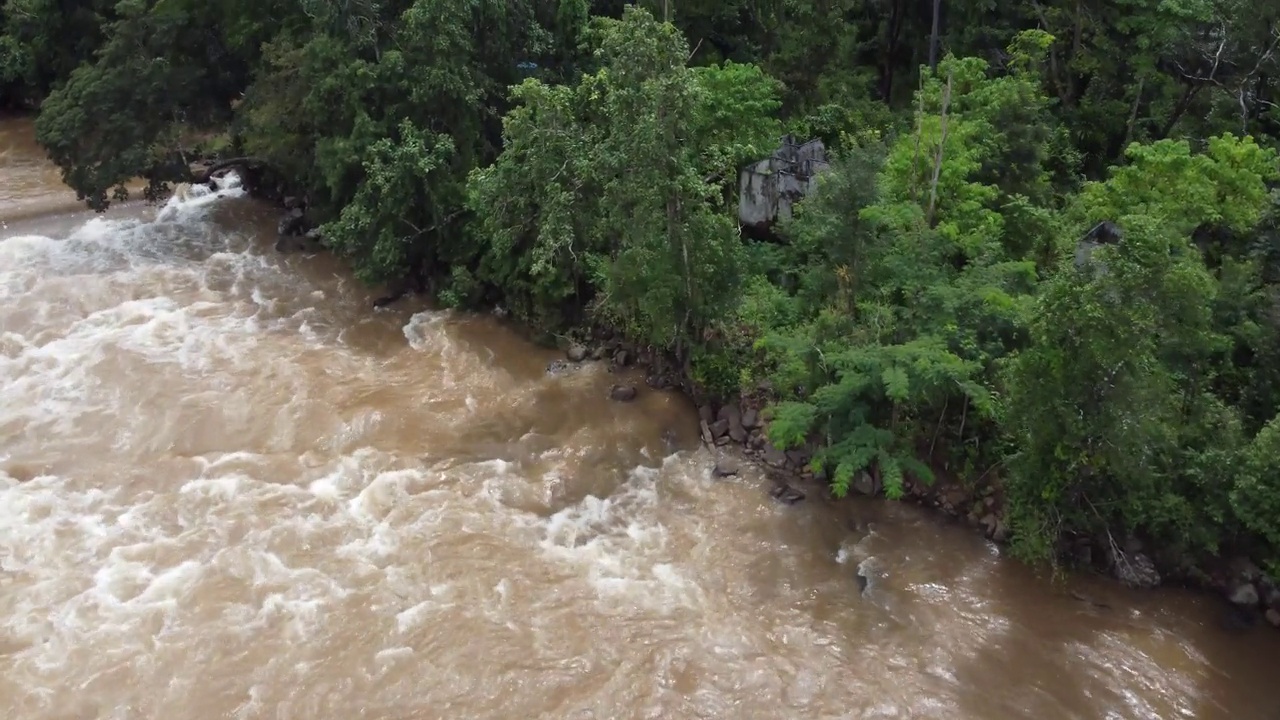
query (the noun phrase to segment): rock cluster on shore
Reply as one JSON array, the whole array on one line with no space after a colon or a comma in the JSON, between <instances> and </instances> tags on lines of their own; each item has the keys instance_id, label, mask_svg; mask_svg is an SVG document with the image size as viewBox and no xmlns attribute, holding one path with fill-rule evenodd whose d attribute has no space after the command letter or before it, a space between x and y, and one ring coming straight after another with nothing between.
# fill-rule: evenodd
<instances>
[{"instance_id":1,"label":"rock cluster on shore","mask_svg":"<svg viewBox=\"0 0 1280 720\"><path fill-rule=\"evenodd\" d=\"M1231 604L1236 625L1253 625L1260 619L1280 629L1280 584L1263 573L1254 562L1242 557L1229 561L1217 560L1214 570L1206 572L1184 557L1170 558L1148 550L1134 537L1121 542L1109 538L1079 538L1071 548L1070 560L1080 567L1103 572L1134 588L1150 588L1169 582L1205 587L1218 593ZM769 494L783 504L794 504L806 499L806 491L828 493L825 480L809 467L813 449L782 450L769 442L760 398L744 397L722 404L704 401L698 406L700 435L704 444L714 452L715 461L709 472L714 479L739 476L744 459L762 468L771 482ZM1006 522L1003 499L998 483L977 481L971 484L941 479L932 485L906 480L906 499L938 511L976 529L993 542L1003 544L1011 538ZM567 361L553 361L547 371L560 373L588 359L609 360L611 372L632 364L646 366L646 384L656 389L679 389L698 400L690 380L674 370L671 360L615 340L603 342L593 350L575 342L566 352ZM876 477L863 471L855 478L850 490L859 495L876 496L884 491ZM609 396L618 402L636 399L638 389L630 385L613 385Z\"/></svg>"}]
</instances>

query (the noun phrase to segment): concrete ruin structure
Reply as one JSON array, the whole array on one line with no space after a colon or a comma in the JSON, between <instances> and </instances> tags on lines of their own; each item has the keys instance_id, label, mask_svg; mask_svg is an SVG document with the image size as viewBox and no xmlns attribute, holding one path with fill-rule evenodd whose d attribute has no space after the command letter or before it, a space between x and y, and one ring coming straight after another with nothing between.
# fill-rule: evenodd
<instances>
[{"instance_id":1,"label":"concrete ruin structure","mask_svg":"<svg viewBox=\"0 0 1280 720\"><path fill-rule=\"evenodd\" d=\"M787 135L781 139L780 146L771 156L741 169L739 175L739 220L744 227L762 230L771 226L780 219L785 220L791 218L793 206L816 188L816 177L830 167L824 142L816 138L799 145L793 136Z\"/></svg>"}]
</instances>

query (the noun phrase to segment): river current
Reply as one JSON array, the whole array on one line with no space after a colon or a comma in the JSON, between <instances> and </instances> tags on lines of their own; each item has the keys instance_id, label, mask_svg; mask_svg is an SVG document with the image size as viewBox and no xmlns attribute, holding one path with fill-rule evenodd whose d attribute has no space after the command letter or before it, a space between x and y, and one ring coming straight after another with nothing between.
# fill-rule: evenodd
<instances>
[{"instance_id":1,"label":"river current","mask_svg":"<svg viewBox=\"0 0 1280 720\"><path fill-rule=\"evenodd\" d=\"M414 299L374 312L371 295L332 258L274 253L274 211L246 198L231 177L217 191L156 207L130 202L97 216L80 209L31 141L29 123L9 119L0 123L0 712L7 720L109 720L533 718L852 718L1156 720L1280 718L1280 634L1265 628L1237 635L1220 629L1217 600L1172 590L1140 593L1087 577L1056 583L1007 558L976 534L911 506L868 500L778 505L752 470L728 481L710 478L711 454L698 443L696 410L678 395L645 390L634 404L607 398L616 377L597 365L554 377L544 372L554 353L533 347L494 318L435 310ZM864 593L854 577L858 566L871 578Z\"/></svg>"}]
</instances>

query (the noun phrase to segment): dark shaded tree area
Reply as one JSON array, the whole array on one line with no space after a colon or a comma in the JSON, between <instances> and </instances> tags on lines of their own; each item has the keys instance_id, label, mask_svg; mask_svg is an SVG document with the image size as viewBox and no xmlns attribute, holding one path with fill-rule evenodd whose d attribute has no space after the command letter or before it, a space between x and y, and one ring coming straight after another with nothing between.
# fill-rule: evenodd
<instances>
[{"instance_id":1,"label":"dark shaded tree area","mask_svg":"<svg viewBox=\"0 0 1280 720\"><path fill-rule=\"evenodd\" d=\"M677 355L700 390L723 396L770 387L770 438L778 447L817 444L814 466L843 495L861 472L873 472L891 497L941 471L1000 488L1016 546L1028 558L1057 558L1072 538L1142 538L1185 558L1241 551L1280 562L1280 244L1275 187L1280 116L1280 5L1239 0L750 0L225 0L5 0L0 6L0 105L39 110L37 136L72 188L98 209L139 175L161 186L188 178L192 136L221 136L227 150L264 160L304 198L327 244L369 282L424 279L442 303L462 307L502 305L531 327L548 332L601 325ZM737 168L770 152L783 132L822 138L835 152L834 167L773 243L744 239L735 218Z\"/></svg>"}]
</instances>

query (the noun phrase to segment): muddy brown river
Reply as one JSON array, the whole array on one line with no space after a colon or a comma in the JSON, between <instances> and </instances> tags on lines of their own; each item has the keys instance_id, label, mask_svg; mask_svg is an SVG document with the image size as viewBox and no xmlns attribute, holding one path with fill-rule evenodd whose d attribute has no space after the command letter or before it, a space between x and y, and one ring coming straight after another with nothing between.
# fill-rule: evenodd
<instances>
[{"instance_id":1,"label":"muddy brown river","mask_svg":"<svg viewBox=\"0 0 1280 720\"><path fill-rule=\"evenodd\" d=\"M234 187L161 207L127 204L98 217L81 210L31 142L28 122L0 121L0 715L8 720L696 718L759 719L858 718L1155 720L1280 718L1280 634L1265 627L1234 635L1219 628L1219 602L1179 591L1131 592L1104 581L1076 578L1057 584L1010 560L976 534L909 506L868 500L779 506L759 475L712 481L710 454L698 444L695 409L679 396L646 391L635 404L611 403L605 396L616 378L597 366L554 378L543 371L554 354L534 347L492 318L434 310L410 300L385 312L333 259L274 253L274 215ZM1103 609L1071 598L1072 589L1111 606ZM872 577L864 594L854 578L859 565Z\"/></svg>"}]
</instances>

